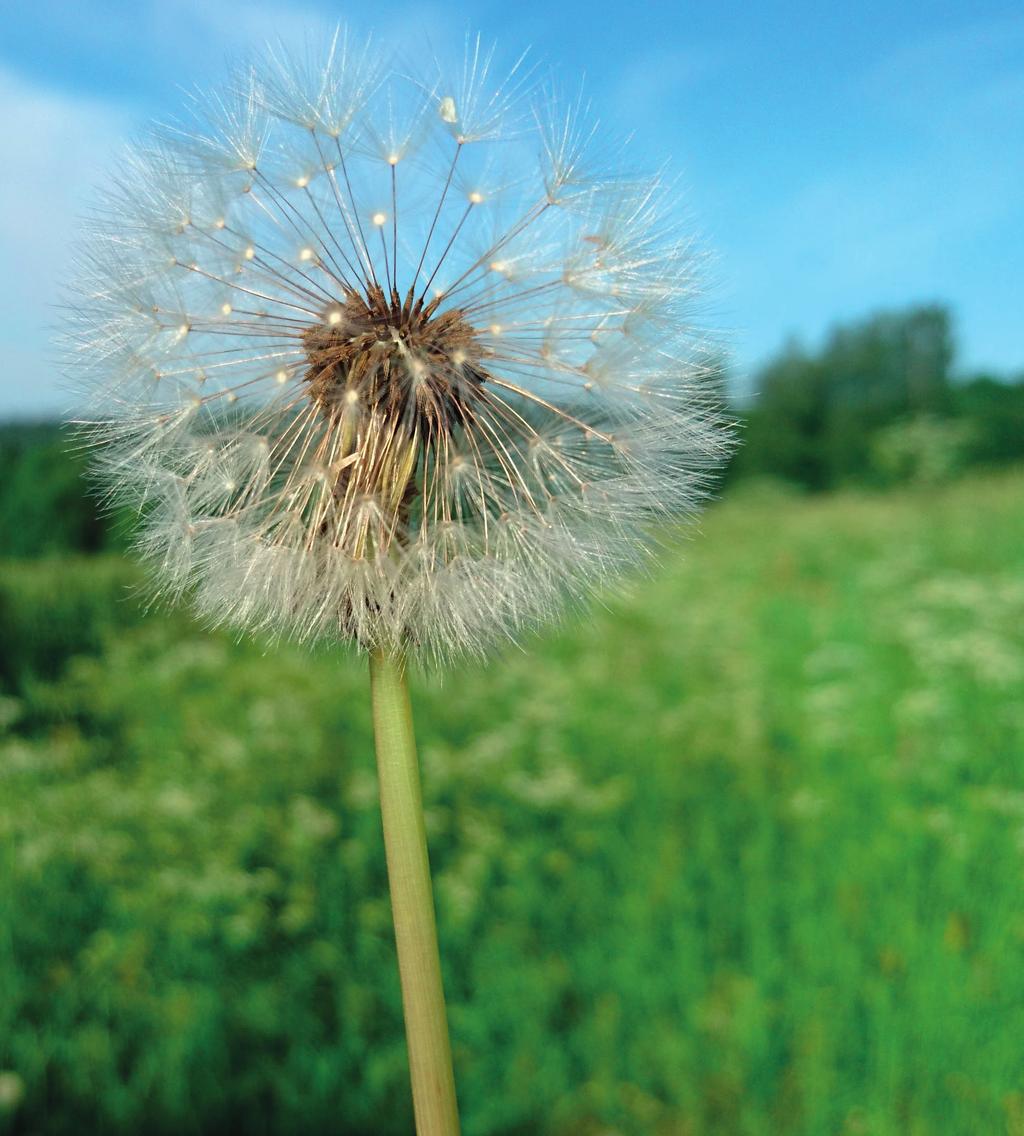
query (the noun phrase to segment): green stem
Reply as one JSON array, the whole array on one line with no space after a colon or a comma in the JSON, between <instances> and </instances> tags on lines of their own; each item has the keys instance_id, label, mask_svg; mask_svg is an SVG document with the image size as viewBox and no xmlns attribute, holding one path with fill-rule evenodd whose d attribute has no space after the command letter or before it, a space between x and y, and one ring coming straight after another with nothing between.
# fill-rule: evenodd
<instances>
[{"instance_id":1,"label":"green stem","mask_svg":"<svg viewBox=\"0 0 1024 1136\"><path fill-rule=\"evenodd\" d=\"M417 1136L458 1136L459 1124L436 929L419 773L404 659L395 659L376 649L370 655L370 678L382 818L405 1020Z\"/></svg>"}]
</instances>

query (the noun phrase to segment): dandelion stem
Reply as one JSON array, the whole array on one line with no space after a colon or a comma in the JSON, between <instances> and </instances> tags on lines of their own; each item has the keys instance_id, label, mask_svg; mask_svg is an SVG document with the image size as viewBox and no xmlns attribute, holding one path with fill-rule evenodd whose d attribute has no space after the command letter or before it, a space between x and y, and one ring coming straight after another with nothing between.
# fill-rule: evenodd
<instances>
[{"instance_id":1,"label":"dandelion stem","mask_svg":"<svg viewBox=\"0 0 1024 1136\"><path fill-rule=\"evenodd\" d=\"M436 929L418 765L404 659L396 659L377 649L370 653L371 690L382 818L400 975L417 1134L421 1136L458 1136L459 1126Z\"/></svg>"}]
</instances>

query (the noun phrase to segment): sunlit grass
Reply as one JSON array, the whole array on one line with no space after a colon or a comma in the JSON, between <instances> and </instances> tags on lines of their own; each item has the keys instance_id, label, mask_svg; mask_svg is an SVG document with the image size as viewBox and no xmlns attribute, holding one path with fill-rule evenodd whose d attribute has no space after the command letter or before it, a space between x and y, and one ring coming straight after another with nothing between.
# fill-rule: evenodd
<instances>
[{"instance_id":1,"label":"sunlit grass","mask_svg":"<svg viewBox=\"0 0 1024 1136\"><path fill-rule=\"evenodd\" d=\"M878 1136L1024 1131L1020 1052L1024 1025L1024 476L976 477L948 489L805 499L751 487L708 515L701 540L581 627L551 634L523 654L414 685L454 1044L467 1135L657 1136L863 1133ZM0 942L0 1063L25 1083L22 1118L32 1132L169 1130L324 1131L342 1112L351 1133L407 1133L404 1057L362 665L350 658L262 648L208 635L180 616L141 616L129 596L135 573L117 561L57 562L0 569L5 694L0 702L4 932Z\"/></svg>"}]
</instances>

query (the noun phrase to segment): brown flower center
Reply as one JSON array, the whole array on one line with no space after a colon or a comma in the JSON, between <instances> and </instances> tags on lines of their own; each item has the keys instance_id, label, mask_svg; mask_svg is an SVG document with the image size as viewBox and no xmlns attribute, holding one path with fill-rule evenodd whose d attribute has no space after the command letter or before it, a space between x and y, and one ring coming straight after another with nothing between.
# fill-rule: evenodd
<instances>
[{"instance_id":1,"label":"brown flower center","mask_svg":"<svg viewBox=\"0 0 1024 1136\"><path fill-rule=\"evenodd\" d=\"M419 493L421 459L429 449L441 463L450 458L449 441L457 431L471 429L480 411L487 375L480 362L484 352L471 325L459 309L438 313L438 300L426 305L409 295L403 304L394 291L389 300L378 286L364 295L351 291L301 336L307 360L305 379L308 395L330 423L329 437L316 456L330 459L334 471L332 493L337 508L334 522L325 517L323 528L359 556L380 554L402 535ZM371 515L357 508L359 502L373 502L375 522L351 523L352 514Z\"/></svg>"},{"instance_id":2,"label":"brown flower center","mask_svg":"<svg viewBox=\"0 0 1024 1136\"><path fill-rule=\"evenodd\" d=\"M482 353L474 329L458 309L437 314L438 300L426 305L409 295L403 304L394 291L389 301L382 289L374 285L365 296L352 291L328 312L324 321L307 329L302 338L307 360L306 378L309 396L331 421L346 416L356 420L379 413L388 426L426 444L433 444L459 426L467 426L486 376L479 363Z\"/></svg>"}]
</instances>

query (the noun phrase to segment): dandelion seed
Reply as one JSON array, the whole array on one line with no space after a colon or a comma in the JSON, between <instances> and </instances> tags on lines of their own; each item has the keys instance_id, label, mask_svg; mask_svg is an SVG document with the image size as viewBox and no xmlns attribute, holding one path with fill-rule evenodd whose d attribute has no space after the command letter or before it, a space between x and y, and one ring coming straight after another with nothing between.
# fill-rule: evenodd
<instances>
[{"instance_id":1,"label":"dandelion seed","mask_svg":"<svg viewBox=\"0 0 1024 1136\"><path fill-rule=\"evenodd\" d=\"M90 428L111 494L146 505L140 543L170 595L190 594L211 621L308 640L338 639L435 662L475 654L516 637L645 559L654 521L693 512L730 445L708 384L704 343L691 331L699 267L690 243L675 227L672 198L656 178L626 177L602 167L602 139L579 99L566 111L530 89L522 59L504 82L496 81L492 54L471 38L457 73L415 82L385 68L379 53L339 32L320 52L291 58L279 51L235 79L224 97L194 99L191 125L157 133L124 162L83 250L74 319L75 366L91 398Z\"/></svg>"}]
</instances>

